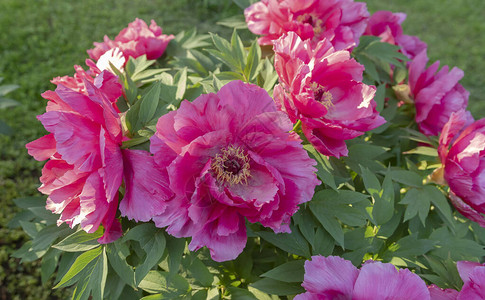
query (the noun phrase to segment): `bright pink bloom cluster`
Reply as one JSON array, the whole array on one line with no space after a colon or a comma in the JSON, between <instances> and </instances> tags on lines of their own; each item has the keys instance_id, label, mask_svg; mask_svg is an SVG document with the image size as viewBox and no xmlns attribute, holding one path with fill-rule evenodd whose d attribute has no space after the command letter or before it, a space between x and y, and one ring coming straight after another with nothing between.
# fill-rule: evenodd
<instances>
[{"instance_id":1,"label":"bright pink bloom cluster","mask_svg":"<svg viewBox=\"0 0 485 300\"><path fill-rule=\"evenodd\" d=\"M469 113L462 110L457 113L452 114L449 121L444 127L440 139L439 154L444 170L444 178L447 182L450 188L450 198L456 209L466 217L485 228L485 184L485 119L478 120L467 127L469 120Z\"/></svg>"},{"instance_id":2,"label":"bright pink bloom cluster","mask_svg":"<svg viewBox=\"0 0 485 300\"><path fill-rule=\"evenodd\" d=\"M260 45L271 45L273 40L279 39L282 35L291 31L299 35L301 39L306 40L308 39L315 43L323 39L329 40L337 50L346 49L358 45L360 37L365 29L369 15L365 3L355 2L352 0L310 0L306 1L294 0L263 0L248 7L244 12L249 30L255 34L263 36L258 41Z\"/></svg>"},{"instance_id":3,"label":"bright pink bloom cluster","mask_svg":"<svg viewBox=\"0 0 485 300\"><path fill-rule=\"evenodd\" d=\"M60 83L55 91L47 91L42 96L49 101L47 105L47 112L38 117L49 134L26 145L29 154L39 161L49 159L43 168L40 191L48 196L46 208L60 215L58 224L67 223L71 228L78 224L88 233L96 231L101 223L105 229L103 237L99 239L99 243L109 243L122 235L120 223L114 219L118 205L118 192L122 179L122 155L120 147L122 140L122 133L120 121L115 103L122 91L121 85L117 82L117 77L106 71L96 77L92 83L85 78L83 82L86 88L86 94L70 89Z\"/></svg>"},{"instance_id":4,"label":"bright pink bloom cluster","mask_svg":"<svg viewBox=\"0 0 485 300\"><path fill-rule=\"evenodd\" d=\"M125 28L116 36L114 41L105 36L102 43L94 42L95 48L87 51L90 57L96 61L107 51L114 48L119 48L123 54L125 61L128 61L129 57L135 58L145 54L149 60L153 60L159 58L164 52L168 44L174 37L173 35L166 35L162 34L162 28L158 26L153 19L149 27L143 20L137 18L134 22L130 23L127 28Z\"/></svg>"},{"instance_id":5,"label":"bright pink bloom cluster","mask_svg":"<svg viewBox=\"0 0 485 300\"><path fill-rule=\"evenodd\" d=\"M424 281L417 275L406 269L397 270L393 264L369 261L365 263L360 270L353 266L351 262L340 257L334 256L325 257L321 256L313 256L311 261L305 261L305 274L302 286L306 289L306 293L297 295L294 299L298 300L311 299L351 299L358 300L391 299L423 300L430 299L430 294Z\"/></svg>"},{"instance_id":6,"label":"bright pink bloom cluster","mask_svg":"<svg viewBox=\"0 0 485 300\"><path fill-rule=\"evenodd\" d=\"M292 124L284 113L278 111L268 93L259 87L239 81L233 81L224 86L217 94L203 94L192 102L184 101L178 110L170 112L159 119L156 133L151 139L151 150L160 173L169 174L169 186L175 195L162 210L153 210L153 219L158 227L168 226L167 232L177 237L193 237L188 249L195 251L204 246L209 247L213 260L220 261L235 259L242 251L247 241L245 221L257 222L278 232L289 232L290 217L298 210L298 205L311 199L318 181L315 174L315 161L309 158L297 135L289 132L292 128Z\"/></svg>"},{"instance_id":7,"label":"bright pink bloom cluster","mask_svg":"<svg viewBox=\"0 0 485 300\"><path fill-rule=\"evenodd\" d=\"M426 51L423 51L414 58L409 67L409 84L412 96L414 100L416 109L416 121L421 132L427 135L439 135L443 127L450 117L452 112L456 112L467 107L469 92L464 89L458 82L464 75L463 71L455 67L450 72L448 66L444 66L438 73L439 64L439 60L426 69L428 60Z\"/></svg>"},{"instance_id":8,"label":"bright pink bloom cluster","mask_svg":"<svg viewBox=\"0 0 485 300\"><path fill-rule=\"evenodd\" d=\"M291 32L274 42L275 60L275 67L281 83L274 88L274 97L279 108L287 113L293 123L301 119L303 133L317 150L323 154L339 157L349 154L344 140L352 139L385 123L384 119L376 111L376 104L373 99L375 92L375 87L362 83L363 66L350 57L350 53L345 50L336 51L328 40L324 39L313 47L309 41L302 41L299 36Z\"/></svg>"},{"instance_id":9,"label":"bright pink bloom cluster","mask_svg":"<svg viewBox=\"0 0 485 300\"><path fill-rule=\"evenodd\" d=\"M389 11L377 11L369 19L364 35L368 35L381 37L381 41L384 42L399 46L403 54L412 59L419 53L426 49L427 47L426 43L422 42L419 38L414 36L404 35L401 25L407 15L403 13L393 13Z\"/></svg>"}]
</instances>

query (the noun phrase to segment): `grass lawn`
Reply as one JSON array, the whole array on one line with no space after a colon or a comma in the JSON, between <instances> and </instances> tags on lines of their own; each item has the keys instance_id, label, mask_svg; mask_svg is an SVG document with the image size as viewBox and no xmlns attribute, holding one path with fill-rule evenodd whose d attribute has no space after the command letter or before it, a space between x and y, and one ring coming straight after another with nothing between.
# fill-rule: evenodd
<instances>
[{"instance_id":1,"label":"grass lawn","mask_svg":"<svg viewBox=\"0 0 485 300\"><path fill-rule=\"evenodd\" d=\"M167 34L175 34L182 30L196 26L200 32L213 31L226 34L231 31L214 25L216 20L236 14L240 11L230 0L158 0L154 1L136 0L87 0L77 1L55 0L0 0L0 77L4 77L4 84L14 83L20 85L19 89L8 95L23 104L10 110L0 110L0 119L10 124L15 133L10 137L0 135L0 299L54 299L67 297L63 291L51 292L52 281L41 287L39 263L22 264L8 256L26 241L26 236L21 230L9 230L6 225L16 212L12 199L25 196L36 195L43 163L36 162L27 154L24 145L46 133L35 117L45 111L45 102L39 94L55 86L48 81L56 76L72 75L74 64L83 65L93 41L101 41L105 34L112 38L137 16L149 22L153 18ZM485 5L484 0L368 0L369 11L384 10L407 13L408 17L404 24L405 33L418 36L429 45L428 55L431 61L440 60L451 67L456 66L464 70L466 75L462 83L471 93L470 106L475 118L485 117L485 102L481 100L485 92Z\"/></svg>"}]
</instances>

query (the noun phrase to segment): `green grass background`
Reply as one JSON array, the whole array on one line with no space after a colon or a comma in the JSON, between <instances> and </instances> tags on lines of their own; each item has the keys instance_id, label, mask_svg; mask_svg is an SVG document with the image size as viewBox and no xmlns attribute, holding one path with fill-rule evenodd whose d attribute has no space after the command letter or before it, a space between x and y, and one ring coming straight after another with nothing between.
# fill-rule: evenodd
<instances>
[{"instance_id":1,"label":"green grass background","mask_svg":"<svg viewBox=\"0 0 485 300\"><path fill-rule=\"evenodd\" d=\"M164 33L172 34L196 26L200 32L213 31L227 36L231 31L215 25L216 20L237 14L240 10L229 0L158 0L154 1L130 0L0 0L0 77L4 77L4 83L16 83L21 87L8 96L22 102L21 106L6 110L0 110L0 118L10 124L14 131L12 136L0 136L0 299L64 299L67 291L51 291L52 281L42 287L38 263L21 264L17 259L8 257L28 239L21 230L12 230L5 227L17 210L11 199L25 196L36 195L43 163L34 161L27 153L24 144L46 133L35 117L45 110L45 100L39 95L46 90L55 88L49 81L55 76L72 75L74 64L84 65L84 61L87 57L86 50L92 47L92 41L101 41L105 34L112 38L137 16L148 22L152 18L163 27ZM405 34L417 35L428 44L428 55L431 61L439 60L450 67L457 66L465 71L465 78L460 82L471 92L470 107L475 118L485 117L485 104L483 96L485 92L485 0L368 0L368 7L371 12L378 10L388 10L407 13L408 17L404 24Z\"/></svg>"}]
</instances>

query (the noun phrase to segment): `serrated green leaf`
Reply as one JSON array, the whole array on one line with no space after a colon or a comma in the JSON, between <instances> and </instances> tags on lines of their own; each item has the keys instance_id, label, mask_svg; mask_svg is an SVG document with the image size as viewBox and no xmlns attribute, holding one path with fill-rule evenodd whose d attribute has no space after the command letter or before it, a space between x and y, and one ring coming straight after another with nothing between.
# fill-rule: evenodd
<instances>
[{"instance_id":1,"label":"serrated green leaf","mask_svg":"<svg viewBox=\"0 0 485 300\"><path fill-rule=\"evenodd\" d=\"M377 224L381 225L386 223L393 217L394 211L394 198L395 196L393 183L389 174L386 174L382 186L382 192L380 192L378 196L374 197L374 206L372 212L373 217Z\"/></svg>"},{"instance_id":2,"label":"serrated green leaf","mask_svg":"<svg viewBox=\"0 0 485 300\"><path fill-rule=\"evenodd\" d=\"M425 226L425 222L429 212L430 204L430 198L426 197L425 192L421 189L416 189L412 188L406 193L404 197L399 204L406 204L406 210L404 216L404 222L409 220L417 215L418 215L424 227Z\"/></svg>"},{"instance_id":3,"label":"serrated green leaf","mask_svg":"<svg viewBox=\"0 0 485 300\"><path fill-rule=\"evenodd\" d=\"M449 226L450 230L455 228L451 209L449 204L446 198L440 190L435 186L431 185L427 185L424 187L424 191L430 201L437 209L440 213L440 217L442 217L444 222Z\"/></svg>"},{"instance_id":4,"label":"serrated green leaf","mask_svg":"<svg viewBox=\"0 0 485 300\"><path fill-rule=\"evenodd\" d=\"M288 283L296 282L301 283L304 278L305 269L304 268L305 260L297 260L295 261L287 262L271 270L260 275L261 277L265 277L277 280L284 282L290 282Z\"/></svg>"},{"instance_id":5,"label":"serrated green leaf","mask_svg":"<svg viewBox=\"0 0 485 300\"><path fill-rule=\"evenodd\" d=\"M183 100L183 97L185 93L187 85L187 68L185 68L180 71L174 76L174 82L175 80L177 86L177 90L175 95L175 99L179 101Z\"/></svg>"},{"instance_id":6,"label":"serrated green leaf","mask_svg":"<svg viewBox=\"0 0 485 300\"><path fill-rule=\"evenodd\" d=\"M430 147L420 146L410 150L403 153L406 154L417 154L429 156L433 157L437 157L438 156L437 149Z\"/></svg>"},{"instance_id":7,"label":"serrated green leaf","mask_svg":"<svg viewBox=\"0 0 485 300\"><path fill-rule=\"evenodd\" d=\"M325 229L335 240L340 246L344 248L344 233L340 223L338 221L327 209L327 208L322 201L318 202L312 200L309 205L310 209L314 215Z\"/></svg>"},{"instance_id":8,"label":"serrated green leaf","mask_svg":"<svg viewBox=\"0 0 485 300\"><path fill-rule=\"evenodd\" d=\"M393 170L389 172L391 176L394 181L404 184L408 186L417 187L423 187L423 182L422 184L423 179L420 175L414 172L406 170Z\"/></svg>"},{"instance_id":9,"label":"serrated green leaf","mask_svg":"<svg viewBox=\"0 0 485 300\"><path fill-rule=\"evenodd\" d=\"M380 192L382 189L381 185L375 174L368 169L368 168L361 166L362 178L366 189L373 198L377 198L380 197Z\"/></svg>"},{"instance_id":10,"label":"serrated green leaf","mask_svg":"<svg viewBox=\"0 0 485 300\"><path fill-rule=\"evenodd\" d=\"M310 157L315 159L317 162L317 176L321 179L323 183L331 187L332 189L337 190L337 186L336 186L334 177L332 173L332 170L327 158L319 153L312 145L308 144L303 146L305 150L309 153Z\"/></svg>"},{"instance_id":11,"label":"serrated green leaf","mask_svg":"<svg viewBox=\"0 0 485 300\"><path fill-rule=\"evenodd\" d=\"M170 236L169 235L167 239L168 261L168 265L170 274L174 274L177 273L180 267L180 263L182 259L182 256L184 252L186 244L186 240L182 238L177 238Z\"/></svg>"},{"instance_id":12,"label":"serrated green leaf","mask_svg":"<svg viewBox=\"0 0 485 300\"><path fill-rule=\"evenodd\" d=\"M192 256L185 258L191 262L188 265L187 269L191 275L192 276L204 286L207 287L211 287L214 280L214 277L209 270L205 264L199 259L194 255L190 255Z\"/></svg>"},{"instance_id":13,"label":"serrated green leaf","mask_svg":"<svg viewBox=\"0 0 485 300\"><path fill-rule=\"evenodd\" d=\"M247 79L252 82L256 77L258 75L258 71L262 68L261 57L261 49L257 41L254 41L251 46L247 57L247 63L244 69L244 73Z\"/></svg>"},{"instance_id":14,"label":"serrated green leaf","mask_svg":"<svg viewBox=\"0 0 485 300\"><path fill-rule=\"evenodd\" d=\"M93 233L87 233L83 230L80 229L74 233L70 235L52 247L60 250L68 252L74 252L85 251L90 250L100 245L97 240L103 235L103 229L101 226Z\"/></svg>"},{"instance_id":15,"label":"serrated green leaf","mask_svg":"<svg viewBox=\"0 0 485 300\"><path fill-rule=\"evenodd\" d=\"M220 25L236 29L247 29L247 24L243 15L241 14L239 14L234 16L223 19L217 22L218 25Z\"/></svg>"}]
</instances>

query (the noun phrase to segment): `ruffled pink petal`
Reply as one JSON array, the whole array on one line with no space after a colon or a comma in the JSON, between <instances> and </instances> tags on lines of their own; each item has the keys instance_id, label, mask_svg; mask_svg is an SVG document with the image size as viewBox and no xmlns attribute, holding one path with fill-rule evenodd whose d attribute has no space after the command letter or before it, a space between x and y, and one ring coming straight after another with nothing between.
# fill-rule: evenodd
<instances>
[{"instance_id":1,"label":"ruffled pink petal","mask_svg":"<svg viewBox=\"0 0 485 300\"><path fill-rule=\"evenodd\" d=\"M356 295L353 291L354 284L359 276L359 270L348 261L340 257L334 256L325 257L321 256L313 256L311 261L305 261L305 273L302 285L309 293L318 295L320 299L353 299L352 296Z\"/></svg>"},{"instance_id":2,"label":"ruffled pink petal","mask_svg":"<svg viewBox=\"0 0 485 300\"><path fill-rule=\"evenodd\" d=\"M356 281L354 287L354 295L353 299L360 300L383 299L403 299L416 300L429 299L429 292L425 283L419 276L406 269L397 270L392 264L377 262L373 262L364 264Z\"/></svg>"},{"instance_id":3,"label":"ruffled pink petal","mask_svg":"<svg viewBox=\"0 0 485 300\"><path fill-rule=\"evenodd\" d=\"M430 300L456 300L458 296L459 292L457 290L451 289L442 289L437 286L433 284L433 285L428 286L428 289L430 293Z\"/></svg>"},{"instance_id":4,"label":"ruffled pink petal","mask_svg":"<svg viewBox=\"0 0 485 300\"><path fill-rule=\"evenodd\" d=\"M477 266L470 270L466 270L469 272L467 280L464 280L464 284L458 296L457 300L475 300L475 299L479 300L485 298L485 266ZM459 276L462 276L461 272Z\"/></svg>"},{"instance_id":5,"label":"ruffled pink petal","mask_svg":"<svg viewBox=\"0 0 485 300\"><path fill-rule=\"evenodd\" d=\"M147 152L140 150L123 150L123 157L124 167L123 172L126 192L124 197L120 204L119 208L122 216L139 221L148 221L154 216L162 214L165 210L167 206L167 201L173 196L173 192L169 188L169 178L166 169L155 168L152 156Z\"/></svg>"},{"instance_id":6,"label":"ruffled pink petal","mask_svg":"<svg viewBox=\"0 0 485 300\"><path fill-rule=\"evenodd\" d=\"M42 137L27 144L26 145L29 155L33 156L35 160L41 161L46 160L52 157L56 152L56 141L53 134L49 134Z\"/></svg>"}]
</instances>

